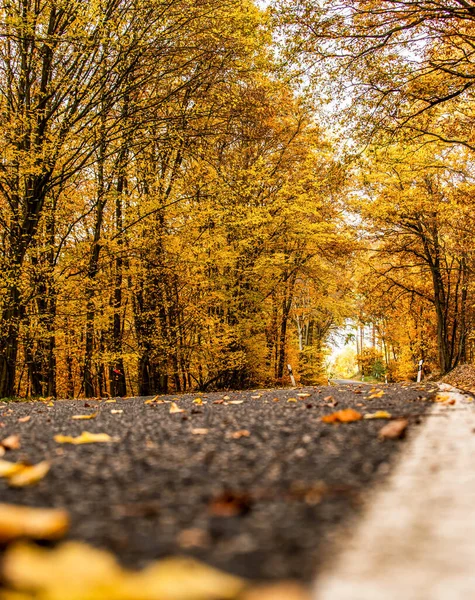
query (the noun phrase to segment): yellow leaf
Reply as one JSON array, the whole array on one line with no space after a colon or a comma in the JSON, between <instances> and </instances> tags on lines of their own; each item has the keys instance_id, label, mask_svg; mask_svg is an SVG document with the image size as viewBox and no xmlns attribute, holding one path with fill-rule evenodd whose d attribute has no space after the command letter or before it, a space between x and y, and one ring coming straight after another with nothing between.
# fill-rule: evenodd
<instances>
[{"instance_id":1,"label":"yellow leaf","mask_svg":"<svg viewBox=\"0 0 475 600\"><path fill-rule=\"evenodd\" d=\"M194 435L204 435L208 434L209 430L205 428L194 428L196 429L192 429L191 432Z\"/></svg>"},{"instance_id":2,"label":"yellow leaf","mask_svg":"<svg viewBox=\"0 0 475 600\"><path fill-rule=\"evenodd\" d=\"M2 574L8 585L18 592L28 592L32 597L48 600L233 600L246 588L245 582L239 578L221 572L190 558L169 558L155 562L139 572L133 572L122 568L111 554L105 551L99 550L78 542L67 542L52 550L38 547L30 544L18 543L8 548L4 556Z\"/></svg>"},{"instance_id":3,"label":"yellow leaf","mask_svg":"<svg viewBox=\"0 0 475 600\"><path fill-rule=\"evenodd\" d=\"M195 404L202 405L203 403L202 399L201 398L197 398L192 402Z\"/></svg>"},{"instance_id":4,"label":"yellow leaf","mask_svg":"<svg viewBox=\"0 0 475 600\"><path fill-rule=\"evenodd\" d=\"M80 436L76 437L67 436L63 435L57 435L53 437L57 443L68 443L77 445L90 443L105 442L109 442L114 440L108 434L102 433L97 433L82 432Z\"/></svg>"},{"instance_id":5,"label":"yellow leaf","mask_svg":"<svg viewBox=\"0 0 475 600\"><path fill-rule=\"evenodd\" d=\"M441 403L449 401L451 397L449 394L444 394L438 393L434 398L434 402Z\"/></svg>"},{"instance_id":6,"label":"yellow leaf","mask_svg":"<svg viewBox=\"0 0 475 600\"><path fill-rule=\"evenodd\" d=\"M311 396L311 394L307 393L299 393L296 395L300 398L306 398Z\"/></svg>"},{"instance_id":7,"label":"yellow leaf","mask_svg":"<svg viewBox=\"0 0 475 600\"><path fill-rule=\"evenodd\" d=\"M293 397L289 398L288 398L287 402L297 402L297 399Z\"/></svg>"},{"instance_id":8,"label":"yellow leaf","mask_svg":"<svg viewBox=\"0 0 475 600\"><path fill-rule=\"evenodd\" d=\"M114 410L114 409L110 411L112 415L113 414L122 414L123 412L123 410Z\"/></svg>"},{"instance_id":9,"label":"yellow leaf","mask_svg":"<svg viewBox=\"0 0 475 600\"><path fill-rule=\"evenodd\" d=\"M98 413L99 412L95 412L95 413L80 415L76 415L72 416L72 419L79 420L84 420L93 419L97 417Z\"/></svg>"},{"instance_id":10,"label":"yellow leaf","mask_svg":"<svg viewBox=\"0 0 475 600\"><path fill-rule=\"evenodd\" d=\"M385 411L377 411L374 413L369 413L364 415L364 419L390 419L393 417L392 416L389 412Z\"/></svg>"},{"instance_id":11,"label":"yellow leaf","mask_svg":"<svg viewBox=\"0 0 475 600\"><path fill-rule=\"evenodd\" d=\"M24 465L21 463L13 463L0 459L0 477L8 478L22 470Z\"/></svg>"},{"instance_id":12,"label":"yellow leaf","mask_svg":"<svg viewBox=\"0 0 475 600\"><path fill-rule=\"evenodd\" d=\"M5 504L0 504L0 543L10 542L15 539L28 537L33 539L50 540L58 539L66 533L69 527L69 517L66 511L58 509L47 509Z\"/></svg>"},{"instance_id":13,"label":"yellow leaf","mask_svg":"<svg viewBox=\"0 0 475 600\"><path fill-rule=\"evenodd\" d=\"M184 409L179 408L176 403L172 402L170 408L170 414L182 413L185 412Z\"/></svg>"},{"instance_id":14,"label":"yellow leaf","mask_svg":"<svg viewBox=\"0 0 475 600\"><path fill-rule=\"evenodd\" d=\"M232 400L234 401L230 401L227 403L234 405L239 405L244 403L244 400Z\"/></svg>"},{"instance_id":15,"label":"yellow leaf","mask_svg":"<svg viewBox=\"0 0 475 600\"><path fill-rule=\"evenodd\" d=\"M369 398L368 399L380 398L380 397L384 396L384 391L382 390L378 391L380 392L376 392L367 397Z\"/></svg>"},{"instance_id":16,"label":"yellow leaf","mask_svg":"<svg viewBox=\"0 0 475 600\"><path fill-rule=\"evenodd\" d=\"M43 461L33 466L24 465L22 469L9 477L9 485L13 487L25 487L36 484L38 482L43 479L50 469L50 463L47 461Z\"/></svg>"},{"instance_id":17,"label":"yellow leaf","mask_svg":"<svg viewBox=\"0 0 475 600\"><path fill-rule=\"evenodd\" d=\"M116 403L116 399L109 399L104 402L106 403Z\"/></svg>"},{"instance_id":18,"label":"yellow leaf","mask_svg":"<svg viewBox=\"0 0 475 600\"><path fill-rule=\"evenodd\" d=\"M155 398L149 399L144 402L144 404L148 405L153 404L162 404L165 402L162 400L158 398L160 397L156 396Z\"/></svg>"}]
</instances>

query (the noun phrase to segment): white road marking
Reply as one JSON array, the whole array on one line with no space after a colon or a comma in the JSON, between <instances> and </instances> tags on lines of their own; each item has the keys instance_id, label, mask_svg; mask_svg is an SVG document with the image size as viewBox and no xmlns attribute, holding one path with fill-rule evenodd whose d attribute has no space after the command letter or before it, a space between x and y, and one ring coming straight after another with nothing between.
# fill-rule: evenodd
<instances>
[{"instance_id":1,"label":"white road marking","mask_svg":"<svg viewBox=\"0 0 475 600\"><path fill-rule=\"evenodd\" d=\"M334 565L317 579L312 596L313 600L470 600L475 598L475 407L453 389L447 392L445 387L443 393L453 394L456 405L435 404L418 433L408 444L393 474L369 502L365 514Z\"/></svg>"}]
</instances>

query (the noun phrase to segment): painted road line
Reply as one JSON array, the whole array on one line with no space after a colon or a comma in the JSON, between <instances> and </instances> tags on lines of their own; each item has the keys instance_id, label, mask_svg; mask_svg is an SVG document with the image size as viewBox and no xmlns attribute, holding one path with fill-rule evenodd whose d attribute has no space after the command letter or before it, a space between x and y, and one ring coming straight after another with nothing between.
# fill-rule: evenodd
<instances>
[{"instance_id":1,"label":"painted road line","mask_svg":"<svg viewBox=\"0 0 475 600\"><path fill-rule=\"evenodd\" d=\"M475 597L475 416L474 403L469 403L467 397L446 388L442 391L457 402L452 406L446 404L435 404L418 433L408 444L393 474L368 503L367 509L353 536L346 541L336 563L320 575L315 585L312 598L318 600L465 600Z\"/></svg>"}]
</instances>

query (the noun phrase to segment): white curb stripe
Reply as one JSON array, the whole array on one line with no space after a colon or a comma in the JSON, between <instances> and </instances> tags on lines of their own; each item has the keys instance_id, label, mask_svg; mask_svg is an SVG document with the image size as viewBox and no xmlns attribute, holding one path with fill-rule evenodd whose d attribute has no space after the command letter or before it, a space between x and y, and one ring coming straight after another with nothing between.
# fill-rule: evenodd
<instances>
[{"instance_id":1,"label":"white curb stripe","mask_svg":"<svg viewBox=\"0 0 475 600\"><path fill-rule=\"evenodd\" d=\"M448 392L457 400L454 406L435 404L414 439L410 441L393 474L369 503L366 514L345 546L335 565L317 579L312 596L313 600L469 600L475 597L475 407L462 399L460 393Z\"/></svg>"}]
</instances>

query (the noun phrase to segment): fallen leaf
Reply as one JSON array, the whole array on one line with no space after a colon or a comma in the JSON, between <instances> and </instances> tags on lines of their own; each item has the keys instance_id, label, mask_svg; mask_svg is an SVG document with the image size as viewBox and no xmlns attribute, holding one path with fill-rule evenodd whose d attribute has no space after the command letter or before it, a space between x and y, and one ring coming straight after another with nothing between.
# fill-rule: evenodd
<instances>
[{"instance_id":1,"label":"fallen leaf","mask_svg":"<svg viewBox=\"0 0 475 600\"><path fill-rule=\"evenodd\" d=\"M194 428L196 429L192 429L191 432L194 435L204 435L208 434L209 430L205 428Z\"/></svg>"},{"instance_id":2,"label":"fallen leaf","mask_svg":"<svg viewBox=\"0 0 475 600\"><path fill-rule=\"evenodd\" d=\"M24 423L28 422L31 418L31 416L27 416L19 418L18 417L18 422L20 423Z\"/></svg>"},{"instance_id":3,"label":"fallen leaf","mask_svg":"<svg viewBox=\"0 0 475 600\"><path fill-rule=\"evenodd\" d=\"M203 400L200 398L195 398L197 399L193 400L193 403L198 405L202 405L203 404Z\"/></svg>"},{"instance_id":4,"label":"fallen leaf","mask_svg":"<svg viewBox=\"0 0 475 600\"><path fill-rule=\"evenodd\" d=\"M389 412L385 411L377 411L373 413L369 413L364 415L364 419L390 419L393 417L392 416Z\"/></svg>"},{"instance_id":5,"label":"fallen leaf","mask_svg":"<svg viewBox=\"0 0 475 600\"><path fill-rule=\"evenodd\" d=\"M214 400L213 404L224 404L224 399L219 399L215 401Z\"/></svg>"},{"instance_id":6,"label":"fallen leaf","mask_svg":"<svg viewBox=\"0 0 475 600\"><path fill-rule=\"evenodd\" d=\"M402 437L408 425L407 419L398 419L386 424L380 431L378 436L382 439L397 439Z\"/></svg>"},{"instance_id":7,"label":"fallen leaf","mask_svg":"<svg viewBox=\"0 0 475 600\"><path fill-rule=\"evenodd\" d=\"M8 478L17 473L25 466L21 463L14 463L1 459L0 462L0 477Z\"/></svg>"},{"instance_id":8,"label":"fallen leaf","mask_svg":"<svg viewBox=\"0 0 475 600\"><path fill-rule=\"evenodd\" d=\"M144 404L148 405L153 404L161 404L165 403L164 400L158 398L160 397L156 396L155 398L149 399L144 402Z\"/></svg>"},{"instance_id":9,"label":"fallen leaf","mask_svg":"<svg viewBox=\"0 0 475 600\"><path fill-rule=\"evenodd\" d=\"M5 543L20 538L29 538L41 540L55 540L60 538L66 533L69 528L69 518L68 514L65 510L36 508L7 504L0 504L0 542Z\"/></svg>"},{"instance_id":10,"label":"fallen leaf","mask_svg":"<svg viewBox=\"0 0 475 600\"><path fill-rule=\"evenodd\" d=\"M229 404L235 405L239 405L244 403L244 400L235 400L233 401L229 401Z\"/></svg>"},{"instance_id":11,"label":"fallen leaf","mask_svg":"<svg viewBox=\"0 0 475 600\"><path fill-rule=\"evenodd\" d=\"M170 406L170 414L182 413L185 412L184 409L179 408L177 404L173 402L172 402Z\"/></svg>"},{"instance_id":12,"label":"fallen leaf","mask_svg":"<svg viewBox=\"0 0 475 600\"><path fill-rule=\"evenodd\" d=\"M325 416L321 418L322 421L328 423L334 423L338 422L345 423L361 420L363 418L361 413L350 408L348 409L344 409Z\"/></svg>"},{"instance_id":13,"label":"fallen leaf","mask_svg":"<svg viewBox=\"0 0 475 600\"><path fill-rule=\"evenodd\" d=\"M223 400L230 400L230 396L227 395L223 397Z\"/></svg>"},{"instance_id":14,"label":"fallen leaf","mask_svg":"<svg viewBox=\"0 0 475 600\"><path fill-rule=\"evenodd\" d=\"M154 562L141 571L133 572L122 568L113 555L105 551L96 549L79 542L67 542L52 550L30 544L18 543L8 548L3 559L2 574L5 581L16 593L15 598L40 598L44 600L167 600L233 600L242 592L246 585L242 579L221 572L190 558L169 558Z\"/></svg>"},{"instance_id":15,"label":"fallen leaf","mask_svg":"<svg viewBox=\"0 0 475 600\"><path fill-rule=\"evenodd\" d=\"M46 475L50 468L49 462L45 461L41 462L36 465L30 465L23 463L12 463L4 460L0 460L0 477L7 479L10 486L15 487L23 487L35 484L42 479Z\"/></svg>"},{"instance_id":16,"label":"fallen leaf","mask_svg":"<svg viewBox=\"0 0 475 600\"><path fill-rule=\"evenodd\" d=\"M114 440L108 434L102 433L98 433L82 432L80 436L76 437L61 435L55 435L54 440L58 443L68 443L78 445L90 443L105 442L110 442Z\"/></svg>"},{"instance_id":17,"label":"fallen leaf","mask_svg":"<svg viewBox=\"0 0 475 600\"><path fill-rule=\"evenodd\" d=\"M325 402L329 402L333 400L333 396L330 395L328 396L323 399Z\"/></svg>"},{"instance_id":18,"label":"fallen leaf","mask_svg":"<svg viewBox=\"0 0 475 600\"><path fill-rule=\"evenodd\" d=\"M261 397L261 395L255 395L250 397L253 399L260 399Z\"/></svg>"},{"instance_id":19,"label":"fallen leaf","mask_svg":"<svg viewBox=\"0 0 475 600\"><path fill-rule=\"evenodd\" d=\"M208 510L212 515L222 517L232 517L241 516L248 513L250 511L252 504L252 498L247 494L239 492L226 491L212 499L208 506Z\"/></svg>"},{"instance_id":20,"label":"fallen leaf","mask_svg":"<svg viewBox=\"0 0 475 600\"><path fill-rule=\"evenodd\" d=\"M113 408L110 412L112 413L110 414L121 414L125 411L121 410L114 410Z\"/></svg>"},{"instance_id":21,"label":"fallen leaf","mask_svg":"<svg viewBox=\"0 0 475 600\"><path fill-rule=\"evenodd\" d=\"M250 433L248 430L242 429L244 430L239 430L235 432L232 433L231 436L234 439L239 439L243 437L250 437Z\"/></svg>"},{"instance_id":22,"label":"fallen leaf","mask_svg":"<svg viewBox=\"0 0 475 600\"><path fill-rule=\"evenodd\" d=\"M374 393L369 396L368 395L368 400L369 400L382 397L385 394L383 390L379 390L381 391Z\"/></svg>"},{"instance_id":23,"label":"fallen leaf","mask_svg":"<svg viewBox=\"0 0 475 600\"><path fill-rule=\"evenodd\" d=\"M311 394L307 393L299 393L296 395L300 398L306 398L311 396Z\"/></svg>"},{"instance_id":24,"label":"fallen leaf","mask_svg":"<svg viewBox=\"0 0 475 600\"><path fill-rule=\"evenodd\" d=\"M116 399L109 399L104 402L106 403L115 403L117 402Z\"/></svg>"},{"instance_id":25,"label":"fallen leaf","mask_svg":"<svg viewBox=\"0 0 475 600\"><path fill-rule=\"evenodd\" d=\"M279 398L278 397L274 397L276 398L273 398L273 402L279 402Z\"/></svg>"},{"instance_id":26,"label":"fallen leaf","mask_svg":"<svg viewBox=\"0 0 475 600\"><path fill-rule=\"evenodd\" d=\"M257 586L251 588L242 595L238 600L311 600L312 597L309 591L304 586L294 582L284 582Z\"/></svg>"},{"instance_id":27,"label":"fallen leaf","mask_svg":"<svg viewBox=\"0 0 475 600\"><path fill-rule=\"evenodd\" d=\"M95 412L95 413L79 415L76 415L72 416L72 419L79 420L84 420L93 419L97 417L98 416L98 412Z\"/></svg>"},{"instance_id":28,"label":"fallen leaf","mask_svg":"<svg viewBox=\"0 0 475 600\"><path fill-rule=\"evenodd\" d=\"M291 397L287 399L287 402L297 402L297 399L293 397Z\"/></svg>"},{"instance_id":29,"label":"fallen leaf","mask_svg":"<svg viewBox=\"0 0 475 600\"><path fill-rule=\"evenodd\" d=\"M6 438L0 442L0 444L3 448L11 450L19 449L21 445L20 442L20 437L17 435L11 435Z\"/></svg>"},{"instance_id":30,"label":"fallen leaf","mask_svg":"<svg viewBox=\"0 0 475 600\"><path fill-rule=\"evenodd\" d=\"M50 469L50 463L47 461L43 461L33 466L26 465L25 464L21 470L9 477L8 484L13 487L26 487L35 484L44 478Z\"/></svg>"},{"instance_id":31,"label":"fallen leaf","mask_svg":"<svg viewBox=\"0 0 475 600\"><path fill-rule=\"evenodd\" d=\"M434 398L434 402L439 403L441 403L449 401L451 397L450 394L444 394L438 393Z\"/></svg>"},{"instance_id":32,"label":"fallen leaf","mask_svg":"<svg viewBox=\"0 0 475 600\"><path fill-rule=\"evenodd\" d=\"M206 531L198 528L192 528L183 530L178 534L177 541L180 547L187 549L192 548L196 548L205 547L209 546L210 542L210 537Z\"/></svg>"}]
</instances>

